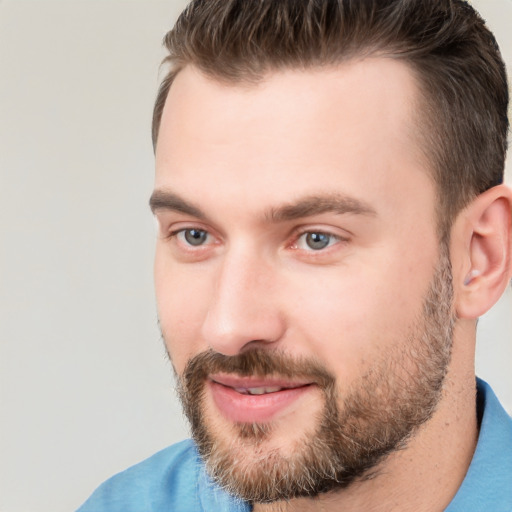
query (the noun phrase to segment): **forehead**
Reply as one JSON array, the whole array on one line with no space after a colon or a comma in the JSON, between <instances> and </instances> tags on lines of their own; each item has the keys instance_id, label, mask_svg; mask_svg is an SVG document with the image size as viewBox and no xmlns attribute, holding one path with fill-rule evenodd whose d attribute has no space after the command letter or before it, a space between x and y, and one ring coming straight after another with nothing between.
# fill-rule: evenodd
<instances>
[{"instance_id":1,"label":"forehead","mask_svg":"<svg viewBox=\"0 0 512 512\"><path fill-rule=\"evenodd\" d=\"M419 92L413 74L407 65L399 61L386 58L369 58L346 62L335 67L306 70L289 70L271 73L257 84L227 84L206 77L192 67L186 68L178 74L170 90L163 113L156 153L156 189L174 189L193 200L208 201L207 191L216 191L216 196L230 202L243 195L245 209L257 208L262 200L260 189L265 188L265 201L285 202L304 193L338 192L355 195L365 194L367 199L374 200L379 195L386 195L394 185L394 195L420 193L431 185L417 140L418 129L415 112L419 103Z\"/></svg>"}]
</instances>

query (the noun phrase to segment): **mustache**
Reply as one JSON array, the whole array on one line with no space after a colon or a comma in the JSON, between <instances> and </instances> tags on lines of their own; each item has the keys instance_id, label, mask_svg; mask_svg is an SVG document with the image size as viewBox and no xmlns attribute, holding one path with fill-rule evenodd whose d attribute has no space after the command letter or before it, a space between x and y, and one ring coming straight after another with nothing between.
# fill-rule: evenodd
<instances>
[{"instance_id":1,"label":"mustache","mask_svg":"<svg viewBox=\"0 0 512 512\"><path fill-rule=\"evenodd\" d=\"M180 380L185 387L189 387L193 383L204 382L209 375L217 373L235 374L241 376L256 376L260 377L275 376L290 378L297 378L309 380L324 388L334 387L335 378L323 365L312 359L292 357L281 351L256 348L239 354L229 356L210 350L199 353L189 360L184 370Z\"/></svg>"}]
</instances>

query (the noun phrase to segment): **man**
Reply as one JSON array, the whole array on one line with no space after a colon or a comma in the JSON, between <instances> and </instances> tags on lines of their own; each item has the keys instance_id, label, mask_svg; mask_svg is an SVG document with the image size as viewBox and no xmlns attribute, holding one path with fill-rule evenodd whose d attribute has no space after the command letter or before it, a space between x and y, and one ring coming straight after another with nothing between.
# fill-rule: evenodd
<instances>
[{"instance_id":1,"label":"man","mask_svg":"<svg viewBox=\"0 0 512 512\"><path fill-rule=\"evenodd\" d=\"M512 423L487 384L475 380L474 357L476 320L496 302L511 279L512 192L502 183L508 124L506 75L495 40L473 9L463 1L425 0L198 0L191 3L166 38L170 67L155 104L153 135L156 154L155 189L149 202L159 224L155 266L156 294L163 337L178 380L179 393L195 439L175 445L104 483L80 511L342 510L347 511L512 511Z\"/></svg>"}]
</instances>

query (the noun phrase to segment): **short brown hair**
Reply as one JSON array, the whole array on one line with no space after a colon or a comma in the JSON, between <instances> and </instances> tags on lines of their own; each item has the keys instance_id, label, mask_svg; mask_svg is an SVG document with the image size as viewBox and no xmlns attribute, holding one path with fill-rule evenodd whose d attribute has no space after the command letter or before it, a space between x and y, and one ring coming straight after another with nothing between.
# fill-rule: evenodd
<instances>
[{"instance_id":1,"label":"short brown hair","mask_svg":"<svg viewBox=\"0 0 512 512\"><path fill-rule=\"evenodd\" d=\"M432 169L432 175L438 187L441 228L449 226L455 215L475 196L503 181L508 129L508 92L505 68L496 40L479 15L467 2L460 0L193 0L179 18L174 28L165 35L164 43L169 53L164 61L170 68L160 87L154 108L152 134L155 149L164 104L174 77L187 65L193 65L208 76L224 82L259 81L270 71L291 68L304 69L335 64L354 57L378 55L405 60L416 74L424 102L419 117L421 135Z\"/></svg>"}]
</instances>

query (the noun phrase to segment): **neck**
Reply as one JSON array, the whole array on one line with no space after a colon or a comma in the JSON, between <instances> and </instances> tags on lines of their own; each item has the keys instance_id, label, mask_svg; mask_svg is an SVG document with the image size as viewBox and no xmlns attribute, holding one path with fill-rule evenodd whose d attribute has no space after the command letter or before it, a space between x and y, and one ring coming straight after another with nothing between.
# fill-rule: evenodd
<instances>
[{"instance_id":1,"label":"neck","mask_svg":"<svg viewBox=\"0 0 512 512\"><path fill-rule=\"evenodd\" d=\"M340 491L328 493L314 498L303 498L272 504L255 504L254 512L336 511L353 512L357 511L378 512L390 510L398 512L414 510L418 512L441 511L447 507L461 485L471 461L478 437L474 369L472 364L457 364L458 361L466 361L473 356L465 352L470 344L454 343L452 363L445 381L440 402L432 418L415 432L404 449L395 452L386 458L377 469L375 477L355 482L347 488Z\"/></svg>"}]
</instances>

